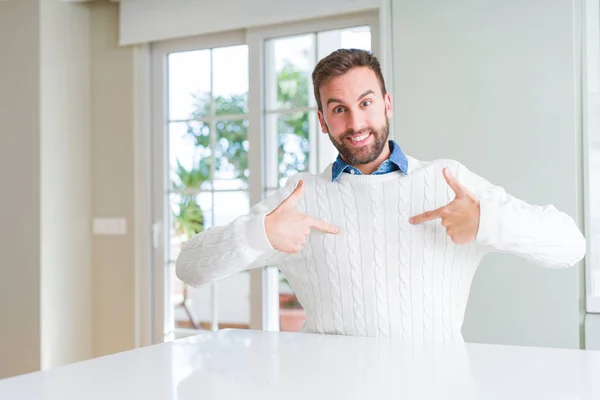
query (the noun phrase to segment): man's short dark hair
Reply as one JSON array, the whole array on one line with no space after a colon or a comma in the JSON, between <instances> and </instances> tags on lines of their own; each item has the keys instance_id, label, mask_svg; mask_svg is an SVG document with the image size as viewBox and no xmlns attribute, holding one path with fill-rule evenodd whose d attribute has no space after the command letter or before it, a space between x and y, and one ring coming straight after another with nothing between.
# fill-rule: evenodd
<instances>
[{"instance_id":1,"label":"man's short dark hair","mask_svg":"<svg viewBox=\"0 0 600 400\"><path fill-rule=\"evenodd\" d=\"M340 76L357 67L366 67L370 69L375 73L380 85L382 96L387 93L379 61L371 52L359 49L338 49L319 61L313 71L312 76L314 90L314 94L319 110L322 111L323 109L320 97L320 88L334 77Z\"/></svg>"}]
</instances>

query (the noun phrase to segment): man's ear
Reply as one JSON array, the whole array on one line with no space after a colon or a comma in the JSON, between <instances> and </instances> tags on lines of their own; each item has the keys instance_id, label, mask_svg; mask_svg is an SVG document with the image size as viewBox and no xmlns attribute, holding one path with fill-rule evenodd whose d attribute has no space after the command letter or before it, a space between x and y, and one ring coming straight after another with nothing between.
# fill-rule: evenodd
<instances>
[{"instance_id":1,"label":"man's ear","mask_svg":"<svg viewBox=\"0 0 600 400\"><path fill-rule=\"evenodd\" d=\"M328 132L327 124L326 123L322 111L318 110L317 112L319 121L322 131L322 133L327 134Z\"/></svg>"},{"instance_id":2,"label":"man's ear","mask_svg":"<svg viewBox=\"0 0 600 400\"><path fill-rule=\"evenodd\" d=\"M384 97L385 102L386 116L387 118L391 118L393 116L393 112L392 101L391 96L389 92L387 92Z\"/></svg>"}]
</instances>

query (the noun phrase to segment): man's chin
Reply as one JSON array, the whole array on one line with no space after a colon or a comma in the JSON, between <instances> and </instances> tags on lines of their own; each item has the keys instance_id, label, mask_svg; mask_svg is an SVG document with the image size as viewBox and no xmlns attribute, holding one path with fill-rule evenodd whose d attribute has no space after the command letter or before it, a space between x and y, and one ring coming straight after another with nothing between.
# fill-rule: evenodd
<instances>
[{"instance_id":1,"label":"man's chin","mask_svg":"<svg viewBox=\"0 0 600 400\"><path fill-rule=\"evenodd\" d=\"M351 161L353 165L363 165L368 164L374 161L378 157L376 156L374 157L372 149L368 148L364 148L360 149L355 149L347 154L351 157L345 157L346 159Z\"/></svg>"},{"instance_id":2,"label":"man's chin","mask_svg":"<svg viewBox=\"0 0 600 400\"><path fill-rule=\"evenodd\" d=\"M354 157L350 158L347 158L350 162L351 165L356 166L369 164L376 160L376 156L375 158L371 157L363 157L359 158Z\"/></svg>"}]
</instances>

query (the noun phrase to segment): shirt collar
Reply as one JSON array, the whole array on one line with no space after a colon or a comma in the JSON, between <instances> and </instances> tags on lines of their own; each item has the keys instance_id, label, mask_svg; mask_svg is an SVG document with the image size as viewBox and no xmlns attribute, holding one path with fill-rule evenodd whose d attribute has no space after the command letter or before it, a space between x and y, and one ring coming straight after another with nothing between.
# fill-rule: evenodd
<instances>
[{"instance_id":1,"label":"shirt collar","mask_svg":"<svg viewBox=\"0 0 600 400\"><path fill-rule=\"evenodd\" d=\"M408 172L408 160L406 156L402 151L399 145L393 140L389 140L389 144L391 152L390 156L387 160L393 164L398 167L398 169L406 175ZM332 181L334 181L348 168L353 168L344 161L339 154L332 166Z\"/></svg>"}]
</instances>

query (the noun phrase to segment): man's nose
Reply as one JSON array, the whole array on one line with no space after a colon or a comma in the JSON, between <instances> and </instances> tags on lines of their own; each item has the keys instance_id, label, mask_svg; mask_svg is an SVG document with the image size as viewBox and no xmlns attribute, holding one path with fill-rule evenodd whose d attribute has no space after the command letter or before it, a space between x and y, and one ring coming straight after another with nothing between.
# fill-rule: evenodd
<instances>
[{"instance_id":1,"label":"man's nose","mask_svg":"<svg viewBox=\"0 0 600 400\"><path fill-rule=\"evenodd\" d=\"M359 132L366 127L366 124L364 116L362 116L360 112L353 111L349 113L348 128L352 130L357 133Z\"/></svg>"}]
</instances>

